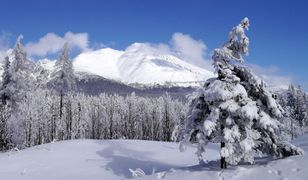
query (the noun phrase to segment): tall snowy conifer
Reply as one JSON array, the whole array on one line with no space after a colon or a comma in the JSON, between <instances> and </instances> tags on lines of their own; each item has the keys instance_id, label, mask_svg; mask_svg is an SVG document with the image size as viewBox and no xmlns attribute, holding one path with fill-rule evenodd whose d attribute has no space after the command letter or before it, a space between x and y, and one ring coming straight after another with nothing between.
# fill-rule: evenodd
<instances>
[{"instance_id":1,"label":"tall snowy conifer","mask_svg":"<svg viewBox=\"0 0 308 180\"><path fill-rule=\"evenodd\" d=\"M63 113L62 111L63 107L63 97L67 92L75 90L76 86L76 84L73 70L73 66L72 62L69 58L69 50L68 43L65 43L56 62L55 66L55 70L51 75L51 79L49 83L60 95L60 118L62 117Z\"/></svg>"},{"instance_id":2,"label":"tall snowy conifer","mask_svg":"<svg viewBox=\"0 0 308 180\"><path fill-rule=\"evenodd\" d=\"M198 148L197 155L202 162L202 155L208 142L221 142L221 168L226 168L228 164L236 165L242 160L246 162L254 163L254 158L257 153L265 153L276 157L280 157L301 154L301 150L286 142L280 142L278 138L280 131L280 123L277 118L282 117L282 109L275 99L275 95L269 91L263 81L258 78L247 68L236 64L244 62L242 56L248 54L249 39L245 34L245 30L248 30L249 24L248 18L244 18L239 25L233 28L229 35L229 40L220 48L215 49L212 59L218 77L210 79L205 83L203 89L198 92L191 102L185 127L180 135L182 139L181 146L182 149L185 142L192 141L198 143Z\"/></svg>"},{"instance_id":3,"label":"tall snowy conifer","mask_svg":"<svg viewBox=\"0 0 308 180\"><path fill-rule=\"evenodd\" d=\"M31 86L33 83L33 79L31 75L31 71L35 64L27 58L27 55L21 43L21 41L23 37L24 36L20 35L17 40L15 47L12 52L12 56L13 58L11 62L10 61L8 57L6 57L4 66L4 72L2 75L3 80L1 90L0 92L3 103L7 104L7 100L11 100L9 101L14 105L19 102L25 96L25 92L31 90Z\"/></svg>"}]
</instances>

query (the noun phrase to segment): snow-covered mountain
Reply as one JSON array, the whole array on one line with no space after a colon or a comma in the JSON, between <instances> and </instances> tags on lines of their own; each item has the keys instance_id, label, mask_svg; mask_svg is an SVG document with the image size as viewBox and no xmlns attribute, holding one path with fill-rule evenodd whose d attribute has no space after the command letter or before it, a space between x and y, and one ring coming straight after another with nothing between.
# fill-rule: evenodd
<instances>
[{"instance_id":1,"label":"snow-covered mountain","mask_svg":"<svg viewBox=\"0 0 308 180\"><path fill-rule=\"evenodd\" d=\"M135 43L126 49L127 50L122 51L109 48L105 48L93 51L83 52L73 59L73 66L77 76L93 75L127 84L135 83L145 85L156 85L189 86L198 86L209 78L214 77L213 72L204 69L188 63L172 54L168 53L158 52L145 43ZM37 61L35 69L33 74L35 77L42 76L48 81L49 76L54 71L55 60L50 60L45 58ZM12 50L7 51L8 56L12 59ZM3 70L1 64L0 73L1 75Z\"/></svg>"},{"instance_id":2,"label":"snow-covered mountain","mask_svg":"<svg viewBox=\"0 0 308 180\"><path fill-rule=\"evenodd\" d=\"M161 84L171 83L182 86L196 85L214 76L215 75L211 72L188 63L170 54L158 53L149 48L145 43L135 43L127 48L125 51L120 51L109 48L106 48L94 51L82 53L75 58L73 63L76 72L85 72L101 76L105 78L111 79L127 83L154 84Z\"/></svg>"}]
</instances>

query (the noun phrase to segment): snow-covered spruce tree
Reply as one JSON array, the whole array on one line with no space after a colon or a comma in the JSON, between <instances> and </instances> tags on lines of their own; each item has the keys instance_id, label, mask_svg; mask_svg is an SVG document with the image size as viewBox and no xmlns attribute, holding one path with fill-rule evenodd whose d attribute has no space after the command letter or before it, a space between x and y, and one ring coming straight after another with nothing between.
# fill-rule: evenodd
<instances>
[{"instance_id":1,"label":"snow-covered spruce tree","mask_svg":"<svg viewBox=\"0 0 308 180\"><path fill-rule=\"evenodd\" d=\"M66 92L74 91L76 87L76 82L74 74L73 69L72 61L69 58L69 50L68 43L65 43L56 62L54 71L51 75L51 79L48 83L47 85L58 93L60 97L59 108L59 118L61 122L59 122L62 129L63 130L66 128L62 119L64 112L63 113L64 107L64 96L68 93ZM65 125L71 124L71 122L66 122L71 120L70 116L69 118L65 120ZM61 131L60 134L60 138L62 139L64 138L63 133L65 132ZM71 111L70 109L66 109L66 110Z\"/></svg>"},{"instance_id":2,"label":"snow-covered spruce tree","mask_svg":"<svg viewBox=\"0 0 308 180\"><path fill-rule=\"evenodd\" d=\"M228 164L236 165L242 160L246 162L254 163L254 158L257 153L265 153L277 157L281 157L293 155L302 154L302 151L296 147L286 142L280 142L278 138L280 131L279 126L281 125L278 120L282 115L283 110L275 100L275 96L267 89L266 85L247 68L232 62L235 61L240 63L244 62L242 56L248 53L249 40L245 33L249 26L249 22L248 18L244 18L239 25L233 28L229 35L229 40L221 48L215 49L212 59L218 77L210 79L205 83L203 89L198 92L191 102L188 114L186 125L181 134L182 141L180 148L187 142L192 141L198 144L197 155L202 162L202 155L208 142L221 142L221 148L220 152L221 158L221 168L226 168Z\"/></svg>"},{"instance_id":3,"label":"snow-covered spruce tree","mask_svg":"<svg viewBox=\"0 0 308 180\"><path fill-rule=\"evenodd\" d=\"M63 96L66 93L70 91L74 91L76 87L76 85L72 62L69 57L69 48L68 43L65 43L55 64L55 69L53 73L51 75L51 79L49 83L49 86L53 86L50 88L54 89Z\"/></svg>"},{"instance_id":4,"label":"snow-covered spruce tree","mask_svg":"<svg viewBox=\"0 0 308 180\"><path fill-rule=\"evenodd\" d=\"M307 100L306 93L303 91L302 90L301 86L297 86L299 87L295 90L295 100L296 98L295 104L296 108L297 118L300 124L300 126L304 128L304 127L308 125L307 122Z\"/></svg>"},{"instance_id":5,"label":"snow-covered spruce tree","mask_svg":"<svg viewBox=\"0 0 308 180\"><path fill-rule=\"evenodd\" d=\"M15 107L12 108L15 108L16 103L20 102L25 95L25 92L31 90L32 85L34 81L34 80L31 75L31 71L35 65L34 62L29 60L21 42L21 41L23 37L24 36L20 35L17 40L16 44L12 52L12 58L11 63L8 57L7 57L5 61L4 74L2 75L3 79L3 80L0 92L1 97L2 101L6 104L8 100L9 100L12 105Z\"/></svg>"},{"instance_id":6,"label":"snow-covered spruce tree","mask_svg":"<svg viewBox=\"0 0 308 180\"><path fill-rule=\"evenodd\" d=\"M3 110L7 115L5 116L6 122L7 131L5 131L9 133L10 142L14 145L19 143L19 138L16 132L20 132L22 129L22 121L17 117L18 113L21 109L20 109L19 105L26 97L27 92L31 91L34 80L32 75L31 77L32 70L35 65L35 63L27 58L27 55L21 43L22 35L20 35L17 40L14 48L10 56L5 58L4 71L2 75L2 80L3 78L2 84L0 90L1 103Z\"/></svg>"}]
</instances>

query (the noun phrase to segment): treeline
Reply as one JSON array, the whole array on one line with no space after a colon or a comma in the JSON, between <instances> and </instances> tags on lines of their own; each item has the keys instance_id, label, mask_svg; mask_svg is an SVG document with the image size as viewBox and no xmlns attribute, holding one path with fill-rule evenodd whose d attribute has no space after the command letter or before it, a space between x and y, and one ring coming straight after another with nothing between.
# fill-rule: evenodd
<instances>
[{"instance_id":1,"label":"treeline","mask_svg":"<svg viewBox=\"0 0 308 180\"><path fill-rule=\"evenodd\" d=\"M186 104L170 98L167 94L158 98L149 98L139 97L133 94L123 97L123 96L103 94L96 96L87 96L83 94L79 94L69 93L63 97L61 109L60 105L60 96L47 90L37 90L32 92L27 92L26 95L18 105L17 111L12 112L9 106L2 106L1 111L0 130L1 134L0 141L0 149L3 150L15 147L23 148L50 142L57 140L82 139L117 139L121 138L126 139L136 139L166 141L170 141L172 137L172 133L176 125L184 122L187 108Z\"/></svg>"}]
</instances>

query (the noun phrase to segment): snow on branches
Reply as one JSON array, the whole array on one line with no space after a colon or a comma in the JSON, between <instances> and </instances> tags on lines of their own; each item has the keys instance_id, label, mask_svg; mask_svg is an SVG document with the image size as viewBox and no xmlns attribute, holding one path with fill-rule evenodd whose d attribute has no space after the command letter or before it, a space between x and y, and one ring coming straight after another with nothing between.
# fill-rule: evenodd
<instances>
[{"instance_id":1,"label":"snow on branches","mask_svg":"<svg viewBox=\"0 0 308 180\"><path fill-rule=\"evenodd\" d=\"M301 154L301 150L290 144L279 141L280 128L281 124L278 120L283 116L283 110L276 100L276 96L269 91L264 83L247 68L232 62L244 63L243 56L248 55L249 40L245 33L249 26L249 22L248 18L244 18L239 25L233 28L229 35L229 40L222 47L215 49L213 57L214 66L219 77L210 79L204 84L204 86L192 100L187 117L186 125L181 134L182 144L189 142L195 142L198 146L197 154L202 162L202 155L208 142L221 142L221 167L226 169L226 164L237 164L242 160L247 162L254 163L254 158L257 153L265 153L276 157L280 157Z\"/></svg>"}]
</instances>

